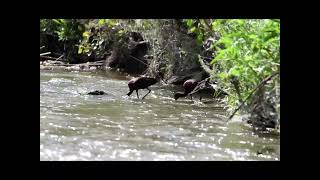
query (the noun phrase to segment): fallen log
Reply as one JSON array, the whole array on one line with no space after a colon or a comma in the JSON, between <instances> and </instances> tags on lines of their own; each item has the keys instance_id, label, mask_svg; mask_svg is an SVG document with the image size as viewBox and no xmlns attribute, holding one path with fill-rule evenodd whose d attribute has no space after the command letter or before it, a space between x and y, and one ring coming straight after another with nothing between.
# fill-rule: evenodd
<instances>
[{"instance_id":1,"label":"fallen log","mask_svg":"<svg viewBox=\"0 0 320 180\"><path fill-rule=\"evenodd\" d=\"M62 55L55 60L56 61L57 61L65 55Z\"/></svg>"},{"instance_id":2,"label":"fallen log","mask_svg":"<svg viewBox=\"0 0 320 180\"><path fill-rule=\"evenodd\" d=\"M40 54L40 58L41 58L45 59L40 61L50 60L63 61L67 62L69 60L65 59L61 59L48 56L41 56Z\"/></svg>"},{"instance_id":3,"label":"fallen log","mask_svg":"<svg viewBox=\"0 0 320 180\"><path fill-rule=\"evenodd\" d=\"M51 52L47 52L43 53L40 53L40 58L42 56L51 54Z\"/></svg>"},{"instance_id":4,"label":"fallen log","mask_svg":"<svg viewBox=\"0 0 320 180\"><path fill-rule=\"evenodd\" d=\"M104 64L102 63L92 63L88 64L90 63L75 64L59 64L49 63L46 65L44 66L101 66Z\"/></svg>"}]
</instances>

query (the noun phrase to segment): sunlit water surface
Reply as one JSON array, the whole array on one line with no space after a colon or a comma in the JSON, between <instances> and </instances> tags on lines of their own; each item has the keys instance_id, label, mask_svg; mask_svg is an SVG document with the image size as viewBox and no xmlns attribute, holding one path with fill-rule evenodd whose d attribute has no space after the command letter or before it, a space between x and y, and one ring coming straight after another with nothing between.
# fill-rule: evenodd
<instances>
[{"instance_id":1,"label":"sunlit water surface","mask_svg":"<svg viewBox=\"0 0 320 180\"><path fill-rule=\"evenodd\" d=\"M276 135L259 135L254 133L251 128L236 120L228 121L224 118L224 110L216 103L206 102L202 103L197 99L192 100L184 98L175 101L172 94L176 89L158 84L151 86L152 92L143 100L137 98L135 93L127 97L128 88L127 84L128 78L113 73L48 71L42 70L40 74L40 161L55 160L71 161L76 160L100 160L104 161L115 160L183 160L210 161L233 160L280 160L280 137ZM95 96L82 94L96 90L106 91L108 95ZM142 90L139 94L140 98L148 91ZM260 150L263 154L257 153Z\"/></svg>"}]
</instances>

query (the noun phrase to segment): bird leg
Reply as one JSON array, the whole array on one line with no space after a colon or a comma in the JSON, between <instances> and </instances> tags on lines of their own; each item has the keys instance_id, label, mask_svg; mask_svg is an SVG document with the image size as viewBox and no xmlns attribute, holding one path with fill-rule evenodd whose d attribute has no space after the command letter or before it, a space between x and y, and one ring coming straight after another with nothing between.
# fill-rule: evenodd
<instances>
[{"instance_id":1,"label":"bird leg","mask_svg":"<svg viewBox=\"0 0 320 180\"><path fill-rule=\"evenodd\" d=\"M136 90L137 97L139 100L138 90Z\"/></svg>"},{"instance_id":2,"label":"bird leg","mask_svg":"<svg viewBox=\"0 0 320 180\"><path fill-rule=\"evenodd\" d=\"M150 90L149 91L142 99L143 99L152 91L147 87L146 89Z\"/></svg>"},{"instance_id":3,"label":"bird leg","mask_svg":"<svg viewBox=\"0 0 320 180\"><path fill-rule=\"evenodd\" d=\"M191 93L190 98L192 101L192 95Z\"/></svg>"}]
</instances>

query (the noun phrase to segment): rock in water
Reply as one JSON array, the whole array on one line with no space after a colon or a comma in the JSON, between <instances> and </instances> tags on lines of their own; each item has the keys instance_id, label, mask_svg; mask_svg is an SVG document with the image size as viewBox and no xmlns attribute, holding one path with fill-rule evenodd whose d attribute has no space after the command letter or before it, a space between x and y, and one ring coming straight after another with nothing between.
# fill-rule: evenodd
<instances>
[{"instance_id":1,"label":"rock in water","mask_svg":"<svg viewBox=\"0 0 320 180\"><path fill-rule=\"evenodd\" d=\"M89 92L88 95L103 95L108 94L103 91L100 91L96 90L96 91Z\"/></svg>"}]
</instances>

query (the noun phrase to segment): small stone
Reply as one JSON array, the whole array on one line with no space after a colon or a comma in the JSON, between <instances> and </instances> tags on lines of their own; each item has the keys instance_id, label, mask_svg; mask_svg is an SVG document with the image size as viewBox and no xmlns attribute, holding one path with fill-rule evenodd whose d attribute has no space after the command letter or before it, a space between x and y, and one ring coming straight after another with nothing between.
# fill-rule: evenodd
<instances>
[{"instance_id":1,"label":"small stone","mask_svg":"<svg viewBox=\"0 0 320 180\"><path fill-rule=\"evenodd\" d=\"M88 95L103 95L108 94L103 91L100 91L96 90L96 91L89 92Z\"/></svg>"}]
</instances>

